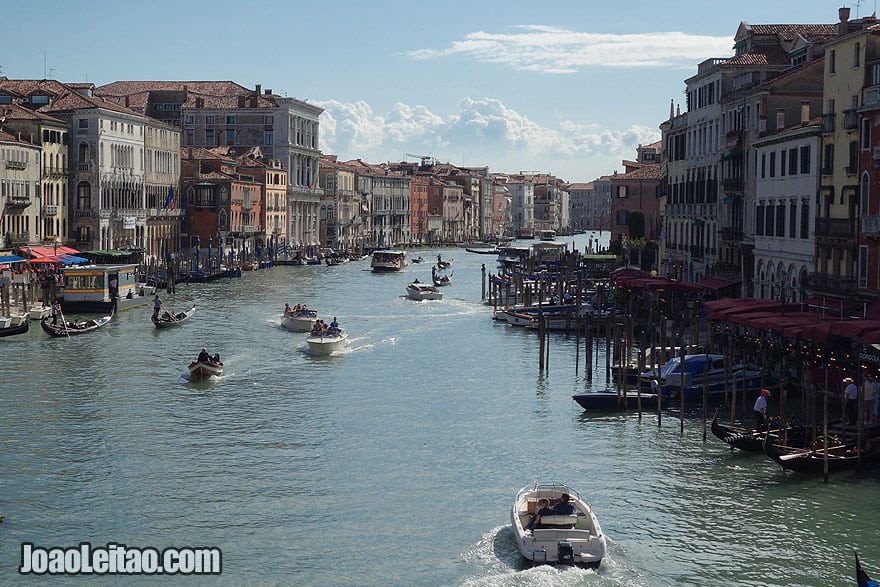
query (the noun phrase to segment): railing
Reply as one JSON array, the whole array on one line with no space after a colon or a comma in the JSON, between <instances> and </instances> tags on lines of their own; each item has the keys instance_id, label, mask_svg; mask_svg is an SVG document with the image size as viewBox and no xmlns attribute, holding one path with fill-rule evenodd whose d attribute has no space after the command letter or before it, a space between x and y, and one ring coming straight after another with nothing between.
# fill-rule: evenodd
<instances>
[{"instance_id":1,"label":"railing","mask_svg":"<svg viewBox=\"0 0 880 587\"><path fill-rule=\"evenodd\" d=\"M108 219L113 217L114 213L114 211L110 209L102 209L98 211L98 217L104 219Z\"/></svg>"},{"instance_id":2,"label":"railing","mask_svg":"<svg viewBox=\"0 0 880 587\"><path fill-rule=\"evenodd\" d=\"M868 215L861 217L861 233L865 236L880 236L880 215Z\"/></svg>"},{"instance_id":3,"label":"railing","mask_svg":"<svg viewBox=\"0 0 880 587\"><path fill-rule=\"evenodd\" d=\"M830 113L828 114L822 114L822 131L826 133L833 132L835 131L835 113Z\"/></svg>"},{"instance_id":4,"label":"railing","mask_svg":"<svg viewBox=\"0 0 880 587\"><path fill-rule=\"evenodd\" d=\"M858 121L859 119L857 110L851 109L849 110L844 110L843 115L844 115L843 126L844 129L850 130L858 128Z\"/></svg>"},{"instance_id":5,"label":"railing","mask_svg":"<svg viewBox=\"0 0 880 587\"><path fill-rule=\"evenodd\" d=\"M13 207L27 207L31 205L32 201L31 197L26 195L8 195L6 198L6 205Z\"/></svg>"},{"instance_id":6,"label":"railing","mask_svg":"<svg viewBox=\"0 0 880 587\"><path fill-rule=\"evenodd\" d=\"M256 232L256 226L254 225L242 225L242 232L244 233L251 234Z\"/></svg>"},{"instance_id":7,"label":"railing","mask_svg":"<svg viewBox=\"0 0 880 587\"><path fill-rule=\"evenodd\" d=\"M43 216L53 216L57 215L58 209L58 205L44 205L43 210Z\"/></svg>"},{"instance_id":8,"label":"railing","mask_svg":"<svg viewBox=\"0 0 880 587\"><path fill-rule=\"evenodd\" d=\"M13 169L22 170L26 169L27 163L20 161L14 161L6 160L6 169Z\"/></svg>"},{"instance_id":9,"label":"railing","mask_svg":"<svg viewBox=\"0 0 880 587\"><path fill-rule=\"evenodd\" d=\"M743 179L740 177L731 177L729 178L723 178L722 183L723 189L729 191L743 192Z\"/></svg>"},{"instance_id":10,"label":"railing","mask_svg":"<svg viewBox=\"0 0 880 587\"><path fill-rule=\"evenodd\" d=\"M74 218L88 218L92 217L92 209L78 209L74 211Z\"/></svg>"},{"instance_id":11,"label":"railing","mask_svg":"<svg viewBox=\"0 0 880 587\"><path fill-rule=\"evenodd\" d=\"M845 277L837 275L832 275L816 273L811 273L808 278L808 288L815 293L823 293L839 295L853 294L857 288L857 279L850 277Z\"/></svg>"},{"instance_id":12,"label":"railing","mask_svg":"<svg viewBox=\"0 0 880 587\"><path fill-rule=\"evenodd\" d=\"M731 227L722 227L720 230L720 235L722 240L729 241L737 241L742 240L743 232L741 228Z\"/></svg>"},{"instance_id":13,"label":"railing","mask_svg":"<svg viewBox=\"0 0 880 587\"><path fill-rule=\"evenodd\" d=\"M86 162L87 163L78 163L77 166L77 171L80 172L86 172L90 171L90 164Z\"/></svg>"},{"instance_id":14,"label":"railing","mask_svg":"<svg viewBox=\"0 0 880 587\"><path fill-rule=\"evenodd\" d=\"M816 218L815 227L815 236L821 237L856 238L856 224L854 219L846 218Z\"/></svg>"},{"instance_id":15,"label":"railing","mask_svg":"<svg viewBox=\"0 0 880 587\"><path fill-rule=\"evenodd\" d=\"M21 244L27 244L30 240L30 233L8 233L8 239L12 245Z\"/></svg>"}]
</instances>

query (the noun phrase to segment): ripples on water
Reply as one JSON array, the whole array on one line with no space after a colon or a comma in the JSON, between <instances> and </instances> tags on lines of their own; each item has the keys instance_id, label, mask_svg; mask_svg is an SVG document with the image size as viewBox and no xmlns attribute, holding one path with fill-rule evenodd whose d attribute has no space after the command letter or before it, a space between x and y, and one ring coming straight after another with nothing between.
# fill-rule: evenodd
<instances>
[{"instance_id":1,"label":"ripples on water","mask_svg":"<svg viewBox=\"0 0 880 587\"><path fill-rule=\"evenodd\" d=\"M149 324L149 306L122 313L104 329L78 339L50 339L39 330L0 341L4 416L0 465L0 584L15 581L21 541L53 546L116 541L134 545L216 545L224 549L224 581L311 585L449 585L486 586L839 585L852 584L853 548L880 574L876 473L834 476L830 483L788 476L762 457L733 453L710 435L704 445L700 420L689 416L682 437L676 412L666 413L660 428L654 415L593 415L582 412L570 395L604 385L604 355L600 355L592 383L574 371L574 339L553 335L549 374L539 374L535 333L493 323L480 299L480 262L493 271L494 258L444 250L454 260L455 276L440 302L414 302L403 297L406 282L430 279L430 266L412 265L405 274L373 275L365 261L334 267L280 267L210 284L183 286L164 302L174 308L196 303L196 316L181 328L157 331ZM569 482L591 501L609 538L609 552L599 571L525 566L517 553L508 510L517 489L536 480ZM309 303L325 320L337 315L351 336L347 349L330 357L310 357L302 335L279 328L283 303ZM221 353L227 370L219 380L195 383L186 380L186 365L202 344Z\"/></svg>"}]
</instances>

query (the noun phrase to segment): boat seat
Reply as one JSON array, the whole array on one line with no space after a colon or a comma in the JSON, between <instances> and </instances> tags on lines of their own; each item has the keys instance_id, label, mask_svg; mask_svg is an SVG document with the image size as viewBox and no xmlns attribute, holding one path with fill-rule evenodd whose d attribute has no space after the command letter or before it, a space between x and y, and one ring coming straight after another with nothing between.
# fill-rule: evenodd
<instances>
[{"instance_id":1,"label":"boat seat","mask_svg":"<svg viewBox=\"0 0 880 587\"><path fill-rule=\"evenodd\" d=\"M538 526L540 528L550 527L553 528L573 528L578 520L577 515L573 514L569 515L545 515L541 516Z\"/></svg>"}]
</instances>

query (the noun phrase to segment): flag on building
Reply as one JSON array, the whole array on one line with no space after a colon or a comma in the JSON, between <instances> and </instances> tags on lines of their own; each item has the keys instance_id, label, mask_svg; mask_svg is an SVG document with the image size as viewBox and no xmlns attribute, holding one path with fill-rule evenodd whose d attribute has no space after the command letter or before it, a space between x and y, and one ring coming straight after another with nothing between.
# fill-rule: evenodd
<instances>
[{"instance_id":1,"label":"flag on building","mask_svg":"<svg viewBox=\"0 0 880 587\"><path fill-rule=\"evenodd\" d=\"M173 186L169 186L168 194L167 195L163 208L168 209L175 210L175 197Z\"/></svg>"}]
</instances>

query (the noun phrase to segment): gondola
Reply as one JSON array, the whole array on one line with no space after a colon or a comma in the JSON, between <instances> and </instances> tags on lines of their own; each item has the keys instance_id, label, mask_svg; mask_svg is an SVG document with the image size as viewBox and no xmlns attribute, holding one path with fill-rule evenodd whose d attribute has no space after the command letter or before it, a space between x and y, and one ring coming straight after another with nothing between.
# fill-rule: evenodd
<instances>
[{"instance_id":1,"label":"gondola","mask_svg":"<svg viewBox=\"0 0 880 587\"><path fill-rule=\"evenodd\" d=\"M857 587L880 587L880 583L871 579L861 566L860 561L857 554L855 554L856 564L856 573Z\"/></svg>"},{"instance_id":2,"label":"gondola","mask_svg":"<svg viewBox=\"0 0 880 587\"><path fill-rule=\"evenodd\" d=\"M824 474L824 467L827 460L829 473L856 469L860 464L864 465L880 461L880 451L876 448L859 452L837 441L832 442L830 438L826 456L822 439L818 439L810 448L795 448L778 445L765 441L763 446L765 454L784 469L795 472L814 475Z\"/></svg>"},{"instance_id":3,"label":"gondola","mask_svg":"<svg viewBox=\"0 0 880 587\"><path fill-rule=\"evenodd\" d=\"M448 274L442 274L435 269L437 268L432 268L432 279L434 286L438 286L437 287L449 285L451 282L452 273Z\"/></svg>"},{"instance_id":4,"label":"gondola","mask_svg":"<svg viewBox=\"0 0 880 587\"><path fill-rule=\"evenodd\" d=\"M156 328L166 328L176 326L189 319L194 314L196 307L194 306L186 311L173 314L169 312L164 312L159 316L151 315L151 320Z\"/></svg>"},{"instance_id":5,"label":"gondola","mask_svg":"<svg viewBox=\"0 0 880 587\"><path fill-rule=\"evenodd\" d=\"M436 263L436 268L441 270L450 268L452 264L452 260L446 261L438 260L437 265Z\"/></svg>"},{"instance_id":6,"label":"gondola","mask_svg":"<svg viewBox=\"0 0 880 587\"><path fill-rule=\"evenodd\" d=\"M112 314L100 318L79 322L67 321L63 321L57 324L52 324L48 318L43 318L40 323L43 330L52 337L63 337L82 334L96 330L109 322L112 318Z\"/></svg>"},{"instance_id":7,"label":"gondola","mask_svg":"<svg viewBox=\"0 0 880 587\"><path fill-rule=\"evenodd\" d=\"M717 438L734 448L748 452L762 452L764 448L764 441L765 433L748 428L721 424L718 420L717 411L711 423L711 431ZM771 443L782 444L789 447L802 447L808 444L808 426L788 426L780 429L777 422L771 420L769 432Z\"/></svg>"}]
</instances>

